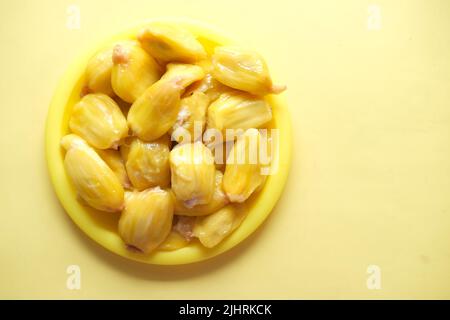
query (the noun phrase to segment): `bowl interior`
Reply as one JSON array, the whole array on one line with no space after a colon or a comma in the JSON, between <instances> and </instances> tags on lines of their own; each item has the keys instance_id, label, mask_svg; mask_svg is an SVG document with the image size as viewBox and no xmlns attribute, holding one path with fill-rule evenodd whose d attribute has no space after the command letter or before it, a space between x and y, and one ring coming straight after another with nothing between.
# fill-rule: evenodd
<instances>
[{"instance_id":1,"label":"bowl interior","mask_svg":"<svg viewBox=\"0 0 450 320\"><path fill-rule=\"evenodd\" d=\"M79 58L68 68L55 93L49 109L46 131L46 152L48 167L52 182L57 195L64 208L74 222L92 239L107 249L117 254L130 259L151 264L164 264L169 265L190 263L210 258L228 250L242 241L258 228L270 213L281 194L289 171L291 148L291 133L290 120L283 95L279 96L271 96L267 98L273 109L273 118L268 128L277 128L279 137L278 152L273 160L277 170L269 176L262 190L250 198L247 202L248 214L242 224L228 237L213 249L204 248L198 241L193 241L186 247L173 251L159 251L146 255L127 250L117 231L117 225L120 214L101 212L80 204L77 200L76 192L65 173L63 161L64 153L59 143L62 137L68 133L68 123L73 105L80 99L80 94L85 81L84 72L88 59L101 48L120 40L132 39L142 25L117 35ZM194 21L165 19L161 21L180 25L195 34L210 54L216 45L234 43L231 39L212 27Z\"/></svg>"}]
</instances>

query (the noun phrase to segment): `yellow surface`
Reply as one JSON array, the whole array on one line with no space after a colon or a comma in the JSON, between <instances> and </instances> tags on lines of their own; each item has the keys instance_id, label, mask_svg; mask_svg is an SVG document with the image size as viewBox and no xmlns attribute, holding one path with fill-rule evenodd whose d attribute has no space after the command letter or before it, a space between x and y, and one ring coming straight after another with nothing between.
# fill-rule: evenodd
<instances>
[{"instance_id":1,"label":"yellow surface","mask_svg":"<svg viewBox=\"0 0 450 320\"><path fill-rule=\"evenodd\" d=\"M0 217L0 298L450 298L450 58L450 1L280 1L181 1L1 1L0 6L1 75L0 90L2 97L0 136L2 150L1 167L2 213ZM292 170L282 198L262 228L238 247L212 260L187 266L170 267L145 265L126 260L106 251L83 235L63 211L51 187L44 159L44 128L48 105L60 76L69 63L86 48L112 32L139 20L166 15L186 16L212 23L259 49L288 86L287 98L293 120L294 149ZM78 4L81 12L81 30L66 29L66 9L69 4ZM70 264L81 267L81 290L68 290L66 269ZM369 290L366 286L368 265L378 265L381 271L381 290ZM368 6L377 3L381 11L381 30L368 29Z\"/></svg>"},{"instance_id":2,"label":"yellow surface","mask_svg":"<svg viewBox=\"0 0 450 320\"><path fill-rule=\"evenodd\" d=\"M68 124L73 106L79 101L80 93L85 82L84 77L84 71L90 57L98 51L112 43L130 38L134 40L142 25L120 32L109 39L102 41L75 60L70 66L59 83L49 108L46 124L46 155L49 172L56 193L62 205L73 220L89 237L111 251L126 258L151 264L166 265L174 265L191 263L208 259L229 250L245 239L259 227L271 212L284 188L289 171L291 156L292 144L291 123L285 101L284 94L276 96L272 95L267 98L272 108L273 117L268 127L277 129L278 137L280 142L276 156L272 162L279 168L268 176L263 189L245 202L247 210L246 218L236 231L213 248L206 248L196 241L181 249L172 251L157 251L149 255L145 255L128 250L117 232L117 227L119 216L115 214L107 214L82 205L77 199L76 191L65 173L64 164L64 154L60 146L60 142L63 136L70 133ZM212 52L214 48L206 45L211 43L225 45L234 43L219 31L214 31L214 27L193 20L181 19L159 19L158 21L179 26L190 31L204 43L208 52Z\"/></svg>"}]
</instances>

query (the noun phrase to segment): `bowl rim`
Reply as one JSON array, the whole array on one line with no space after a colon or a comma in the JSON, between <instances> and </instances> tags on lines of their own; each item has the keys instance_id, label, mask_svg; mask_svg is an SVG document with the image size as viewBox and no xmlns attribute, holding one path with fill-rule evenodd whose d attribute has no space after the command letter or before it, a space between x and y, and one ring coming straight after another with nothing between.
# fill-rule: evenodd
<instances>
[{"instance_id":1,"label":"bowl rim","mask_svg":"<svg viewBox=\"0 0 450 320\"><path fill-rule=\"evenodd\" d=\"M159 18L148 20L128 28L123 32L116 33L101 44L90 48L74 59L70 64L59 81L48 110L45 128L45 149L47 165L53 188L65 211L76 225L90 238L106 249L122 257L143 263L159 265L175 265L192 263L201 261L211 258L227 251L236 246L257 230L272 211L283 191L290 170L292 150L292 131L289 113L286 102L285 93L276 96L271 94L269 98L273 109L279 131L280 142L279 146L279 167L277 173L269 176L263 188L258 194L258 203L252 207L243 223L230 235L214 248L208 249L195 243L174 251L157 251L148 255L131 252L117 239L119 234L106 230L102 230L100 226L92 223L86 208L77 201L64 170L62 151L59 143L62 136L66 131L63 125L63 121L67 106L76 84L82 78L88 59L96 52L108 44L131 37L140 28L151 22L159 22L177 24L189 29L200 37L211 39L220 44L240 43L235 40L213 26L199 21L183 18Z\"/></svg>"}]
</instances>

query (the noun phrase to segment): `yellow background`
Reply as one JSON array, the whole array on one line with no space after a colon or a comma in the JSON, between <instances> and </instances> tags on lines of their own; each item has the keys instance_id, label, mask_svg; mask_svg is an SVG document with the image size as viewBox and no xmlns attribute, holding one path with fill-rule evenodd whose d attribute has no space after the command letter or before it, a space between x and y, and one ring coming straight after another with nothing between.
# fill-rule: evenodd
<instances>
[{"instance_id":1,"label":"yellow background","mask_svg":"<svg viewBox=\"0 0 450 320\"><path fill-rule=\"evenodd\" d=\"M0 93L2 98L0 120L1 157L0 162L0 298L180 298L450 298L450 2L417 0L375 1L250 1L236 0L218 1L180 0L148 1L4 1L0 1ZM255 234L230 252L203 263L173 267L143 265L115 256L94 243L78 230L61 208L49 182L44 155L44 130L47 108L59 78L68 64L85 49L113 33L145 19L159 16L184 16L209 22L256 48L266 57L278 77L288 85L287 95L294 129L293 164L284 194L269 219ZM68 290L66 268L73 264L81 267L81 290ZM369 290L366 286L368 265L378 265L381 270L381 290ZM81 29L67 29L67 7L72 4L80 6ZM368 29L369 4L376 4L381 11L381 30Z\"/></svg>"}]
</instances>

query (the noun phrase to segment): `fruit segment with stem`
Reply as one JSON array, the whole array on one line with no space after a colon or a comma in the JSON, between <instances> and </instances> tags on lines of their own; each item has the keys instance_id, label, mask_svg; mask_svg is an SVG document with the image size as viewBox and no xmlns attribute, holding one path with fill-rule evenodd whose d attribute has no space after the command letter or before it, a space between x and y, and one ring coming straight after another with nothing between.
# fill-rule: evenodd
<instances>
[{"instance_id":1,"label":"fruit segment with stem","mask_svg":"<svg viewBox=\"0 0 450 320\"><path fill-rule=\"evenodd\" d=\"M162 73L161 67L156 62L146 51L141 48L138 42L134 41L124 41L115 45L113 49L112 58L113 64L111 76L111 82L114 92L123 100L129 103L133 103L136 99L142 95L145 90L159 79Z\"/></svg>"}]
</instances>

